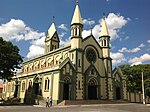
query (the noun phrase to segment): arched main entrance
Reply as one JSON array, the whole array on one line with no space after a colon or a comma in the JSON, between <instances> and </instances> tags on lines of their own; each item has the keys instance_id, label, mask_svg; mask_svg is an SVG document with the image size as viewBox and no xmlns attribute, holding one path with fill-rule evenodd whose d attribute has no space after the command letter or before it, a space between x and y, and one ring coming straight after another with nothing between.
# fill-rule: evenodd
<instances>
[{"instance_id":1,"label":"arched main entrance","mask_svg":"<svg viewBox=\"0 0 150 112\"><path fill-rule=\"evenodd\" d=\"M89 80L88 85L88 99L97 99L97 81L93 78Z\"/></svg>"},{"instance_id":2,"label":"arched main entrance","mask_svg":"<svg viewBox=\"0 0 150 112\"><path fill-rule=\"evenodd\" d=\"M65 77L64 79L64 83L63 96L63 100L68 100L72 97L70 96L71 94L71 87L69 86L71 86L70 82L71 84L71 79L69 77Z\"/></svg>"}]
</instances>

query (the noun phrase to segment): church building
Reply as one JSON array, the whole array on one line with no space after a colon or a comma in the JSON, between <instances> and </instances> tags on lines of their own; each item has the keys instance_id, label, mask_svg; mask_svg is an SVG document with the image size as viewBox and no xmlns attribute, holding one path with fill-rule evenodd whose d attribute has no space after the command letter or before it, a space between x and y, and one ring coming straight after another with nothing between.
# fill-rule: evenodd
<instances>
[{"instance_id":1,"label":"church building","mask_svg":"<svg viewBox=\"0 0 150 112\"><path fill-rule=\"evenodd\" d=\"M86 100L119 99L127 99L126 87L126 83L125 78L120 69L116 69L112 72L112 59L110 55L110 38L111 38L109 34L105 17L103 17L102 22L102 26L101 31L99 35L99 41L96 40L92 33L84 39L82 36L83 26L82 19L79 7L78 1L77 0L72 20L70 27L71 36L70 40L71 40L70 44L60 47L60 41L55 25L54 20L47 32L45 40L45 53L42 55L28 61L22 62L22 72L17 74L13 77L11 81L4 81L3 97L6 99L14 97L20 98L20 103L36 103L37 100L44 99L48 97L52 96L54 104L58 104L64 100Z\"/></svg>"}]
</instances>

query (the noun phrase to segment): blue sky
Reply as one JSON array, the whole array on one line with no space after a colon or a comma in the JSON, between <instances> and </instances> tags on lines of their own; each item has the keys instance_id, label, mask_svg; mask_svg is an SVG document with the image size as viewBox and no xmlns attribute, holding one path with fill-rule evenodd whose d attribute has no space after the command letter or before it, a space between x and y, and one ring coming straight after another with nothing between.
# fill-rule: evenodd
<instances>
[{"instance_id":1,"label":"blue sky","mask_svg":"<svg viewBox=\"0 0 150 112\"><path fill-rule=\"evenodd\" d=\"M150 5L150 0L79 0L79 4L82 18L83 18L84 27L83 34L84 37L88 36L90 32L89 29L91 24L93 30L93 34L97 40L99 36L101 20L103 16L103 13L105 13L110 35L111 35L111 56L113 59L113 67L123 64L129 64L134 65L132 64L150 63L150 16L149 12L150 10L149 3ZM45 34L50 26L51 25L52 17L55 16L55 24L61 41L61 45L68 43L70 35L70 25L72 18L75 6L75 0L0 0L0 8L1 6L0 15L0 36L7 40L12 42L19 47L20 53L24 58L24 60L27 60L43 53L44 43Z\"/></svg>"}]
</instances>

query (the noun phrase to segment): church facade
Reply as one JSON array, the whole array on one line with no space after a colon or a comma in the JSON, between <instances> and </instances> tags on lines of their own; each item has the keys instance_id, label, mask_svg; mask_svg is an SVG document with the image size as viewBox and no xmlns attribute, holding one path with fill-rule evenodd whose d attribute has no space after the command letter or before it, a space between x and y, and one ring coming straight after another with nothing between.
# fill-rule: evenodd
<instances>
[{"instance_id":1,"label":"church facade","mask_svg":"<svg viewBox=\"0 0 150 112\"><path fill-rule=\"evenodd\" d=\"M112 99L127 99L126 87L126 83L125 78L117 68L113 73L112 68L112 60L110 54L110 45L109 47L110 37L108 31L106 22L104 16L102 26L99 38L99 43L91 33L88 37L84 38L83 39L82 34L83 26L79 6L77 1L70 28L71 34L71 40L70 44L60 47L59 46L60 41L57 32L54 21L48 30L45 41L45 51L44 55L35 58L25 62L23 62L22 67L22 72L13 77L11 81L4 81L3 97L5 98L16 97L20 98L22 103L33 103L30 99L42 98L46 98L52 96L54 104L57 104L64 100L88 100L93 99L91 100Z\"/></svg>"}]
</instances>

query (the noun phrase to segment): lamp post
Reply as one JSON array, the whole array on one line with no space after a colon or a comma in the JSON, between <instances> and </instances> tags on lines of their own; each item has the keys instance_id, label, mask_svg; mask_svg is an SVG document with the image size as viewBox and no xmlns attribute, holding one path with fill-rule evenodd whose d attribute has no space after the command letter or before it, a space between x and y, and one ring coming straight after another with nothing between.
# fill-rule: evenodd
<instances>
[{"instance_id":1,"label":"lamp post","mask_svg":"<svg viewBox=\"0 0 150 112\"><path fill-rule=\"evenodd\" d=\"M144 84L143 75L143 71L142 73L142 87L143 99L143 104L145 104L145 97L144 88Z\"/></svg>"}]
</instances>

